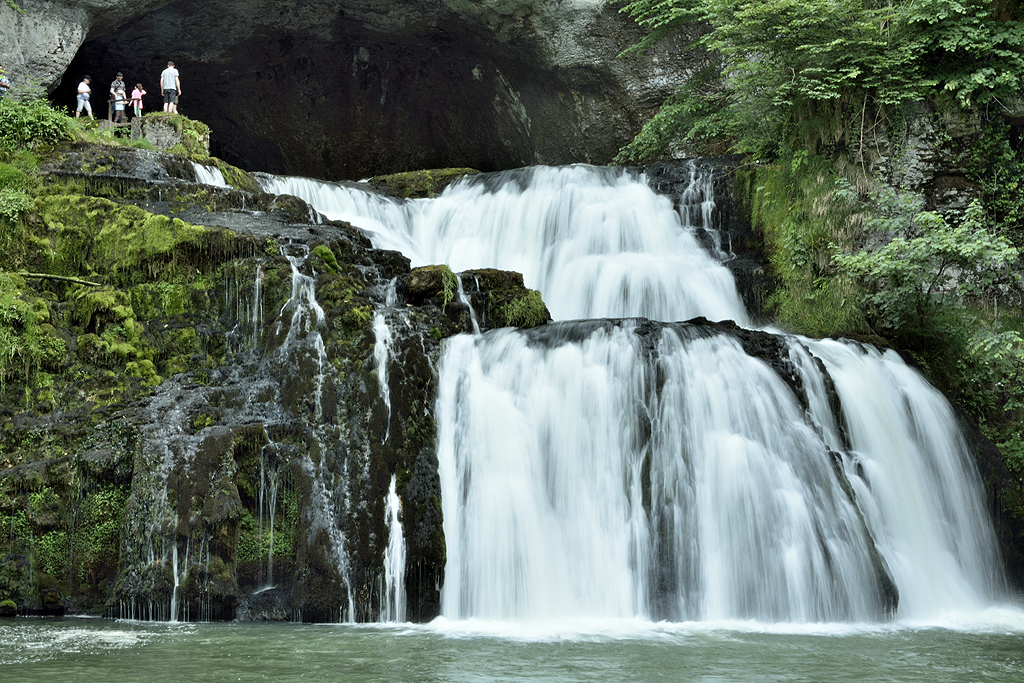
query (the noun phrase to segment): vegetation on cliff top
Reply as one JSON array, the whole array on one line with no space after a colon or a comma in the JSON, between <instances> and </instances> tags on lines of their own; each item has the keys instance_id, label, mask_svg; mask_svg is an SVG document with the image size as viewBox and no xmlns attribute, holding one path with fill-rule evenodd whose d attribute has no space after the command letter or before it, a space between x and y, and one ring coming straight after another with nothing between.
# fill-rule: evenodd
<instances>
[{"instance_id":1,"label":"vegetation on cliff top","mask_svg":"<svg viewBox=\"0 0 1024 683\"><path fill-rule=\"evenodd\" d=\"M840 142L863 149L867 133L904 103L935 99L966 107L982 105L1000 106L1019 96L1024 80L1024 12L1014 0L915 0L900 3L872 0L624 0L623 10L651 32L635 49L644 49L686 22L705 21L709 29L696 44L725 58L722 78L696 82L706 87L679 92L620 155L619 162L638 161L658 155L677 137L693 141L726 137L736 150L770 157L805 148L813 152Z\"/></svg>"}]
</instances>

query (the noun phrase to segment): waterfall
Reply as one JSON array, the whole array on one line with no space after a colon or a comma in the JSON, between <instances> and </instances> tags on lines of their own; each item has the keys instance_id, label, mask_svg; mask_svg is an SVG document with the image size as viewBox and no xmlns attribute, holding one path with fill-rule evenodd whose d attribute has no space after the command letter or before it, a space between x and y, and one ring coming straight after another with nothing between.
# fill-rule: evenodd
<instances>
[{"instance_id":1,"label":"waterfall","mask_svg":"<svg viewBox=\"0 0 1024 683\"><path fill-rule=\"evenodd\" d=\"M438 417L445 528L449 558L442 613L454 618L645 617L670 620L753 619L769 621L826 621L877 619L883 611L870 537L832 470L829 448L807 423L795 395L767 365L745 354L736 341L724 336L692 338L692 330L664 328L650 354L630 326L561 324L553 337L505 331L489 332L484 343L467 337L453 338L442 364Z\"/></svg>"},{"instance_id":2,"label":"waterfall","mask_svg":"<svg viewBox=\"0 0 1024 683\"><path fill-rule=\"evenodd\" d=\"M812 353L823 360L842 402L852 451L845 465L861 509L901 591L901 616L925 618L941 612L978 610L988 605L1004 588L995 541L981 494L982 485L955 416L947 401L893 351L882 353L871 347L829 340L805 342Z\"/></svg>"},{"instance_id":3,"label":"waterfall","mask_svg":"<svg viewBox=\"0 0 1024 683\"><path fill-rule=\"evenodd\" d=\"M748 321L730 273L698 245L693 228L704 227L704 210L677 212L669 199L654 192L634 175L621 169L574 166L558 168L538 167L468 178L448 188L439 198L401 202L349 187L297 178L262 179L267 190L299 196L329 218L349 221L368 232L376 247L402 251L416 265L447 263L454 271L490 267L521 272L527 286L540 291L554 319L641 316L657 320L684 320L699 316L743 324ZM709 190L693 190L691 194L703 204ZM703 188L708 174L695 174L693 184Z\"/></svg>"},{"instance_id":4,"label":"waterfall","mask_svg":"<svg viewBox=\"0 0 1024 683\"><path fill-rule=\"evenodd\" d=\"M451 619L627 618L783 622L877 621L891 618L931 619L956 610L980 610L1004 596L994 537L985 512L979 478L949 403L894 354L847 342L810 340L731 327L673 322L701 317L750 325L729 272L721 265L731 249L717 237L710 170L692 163L689 186L679 197L680 207L651 190L642 174L620 169L539 167L466 178L432 199L401 201L376 195L369 188L291 178L261 178L266 190L300 196L329 218L347 220L363 229L378 248L399 249L416 265L447 262L454 270L487 267L521 271L528 286L540 290L556 322L530 331L507 329L449 338L441 355L435 416L447 559L441 614ZM713 237L701 246L701 228Z\"/></svg>"},{"instance_id":5,"label":"waterfall","mask_svg":"<svg viewBox=\"0 0 1024 683\"><path fill-rule=\"evenodd\" d=\"M197 183L211 185L217 187L230 189L231 186L227 183L220 169L215 166L208 166L191 162L195 171Z\"/></svg>"}]
</instances>

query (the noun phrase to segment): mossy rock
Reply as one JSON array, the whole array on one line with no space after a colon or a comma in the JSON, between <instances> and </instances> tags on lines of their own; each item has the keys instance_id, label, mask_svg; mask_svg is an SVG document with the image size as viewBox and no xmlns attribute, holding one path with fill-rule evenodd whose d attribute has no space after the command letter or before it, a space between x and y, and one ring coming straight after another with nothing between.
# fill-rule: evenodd
<instances>
[{"instance_id":1,"label":"mossy rock","mask_svg":"<svg viewBox=\"0 0 1024 683\"><path fill-rule=\"evenodd\" d=\"M17 614L17 604L12 600L4 600L0 602L0 618L14 618Z\"/></svg>"},{"instance_id":2,"label":"mossy rock","mask_svg":"<svg viewBox=\"0 0 1024 683\"><path fill-rule=\"evenodd\" d=\"M448 168L414 171L374 177L369 180L370 184L384 190L393 195L400 198L424 198L433 197L442 192L446 187L462 177L479 174L479 170L468 168Z\"/></svg>"},{"instance_id":3,"label":"mossy rock","mask_svg":"<svg viewBox=\"0 0 1024 683\"><path fill-rule=\"evenodd\" d=\"M156 112L144 115L142 122L143 134L148 142L158 149L180 152L190 155L209 156L210 128L204 123L190 119L181 115L162 112Z\"/></svg>"},{"instance_id":4,"label":"mossy rock","mask_svg":"<svg viewBox=\"0 0 1024 683\"><path fill-rule=\"evenodd\" d=\"M517 272L494 269L478 269L465 271L462 274L465 283L472 277L478 285L480 291L525 289L523 275Z\"/></svg>"},{"instance_id":5,"label":"mossy rock","mask_svg":"<svg viewBox=\"0 0 1024 683\"><path fill-rule=\"evenodd\" d=\"M210 157L209 162L211 162L220 169L225 180L229 185L235 189L247 192L261 193L263 191L261 186L251 174L220 159L215 157Z\"/></svg>"},{"instance_id":6,"label":"mossy rock","mask_svg":"<svg viewBox=\"0 0 1024 683\"><path fill-rule=\"evenodd\" d=\"M503 327L510 326L525 329L542 325L551 320L550 314L543 301L539 291L526 289L519 291L513 290L493 291L488 293L487 304L487 314L489 325L493 327Z\"/></svg>"},{"instance_id":7,"label":"mossy rock","mask_svg":"<svg viewBox=\"0 0 1024 683\"><path fill-rule=\"evenodd\" d=\"M457 281L455 275L447 265L429 265L413 269L404 279L402 283L408 302L416 305L420 305L431 299L439 299L438 303L444 306L452 299L457 288Z\"/></svg>"},{"instance_id":8,"label":"mossy rock","mask_svg":"<svg viewBox=\"0 0 1024 683\"><path fill-rule=\"evenodd\" d=\"M198 245L206 232L205 228L187 223L179 219L150 213L134 206L118 204L107 199L80 195L52 195L36 198L35 205L37 216L35 226L46 241L36 246L33 266L42 272L77 276L84 275L92 277L102 273L129 280L151 279L160 274L155 270L164 270L158 264L176 264L176 251L185 244Z\"/></svg>"},{"instance_id":9,"label":"mossy rock","mask_svg":"<svg viewBox=\"0 0 1024 683\"><path fill-rule=\"evenodd\" d=\"M339 274L341 270L334 252L326 245L321 244L314 247L311 254L320 259L327 271L334 274Z\"/></svg>"}]
</instances>

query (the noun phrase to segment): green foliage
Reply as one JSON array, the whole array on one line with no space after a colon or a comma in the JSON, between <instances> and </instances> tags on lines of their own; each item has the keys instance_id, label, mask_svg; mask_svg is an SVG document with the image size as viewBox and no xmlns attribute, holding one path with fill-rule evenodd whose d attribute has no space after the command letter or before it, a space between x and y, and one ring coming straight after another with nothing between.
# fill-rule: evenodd
<instances>
[{"instance_id":1,"label":"green foliage","mask_svg":"<svg viewBox=\"0 0 1024 683\"><path fill-rule=\"evenodd\" d=\"M681 91L670 97L644 126L638 135L618 153L613 162L617 164L639 163L658 156L672 144L678 142L690 143L704 154L714 155L727 152L730 139L738 138L738 131L733 129L734 120L726 114L728 92L717 82L720 76L717 65L710 65L703 68L690 77Z\"/></svg>"},{"instance_id":2,"label":"green foliage","mask_svg":"<svg viewBox=\"0 0 1024 683\"><path fill-rule=\"evenodd\" d=\"M44 365L57 363L63 359L66 353L66 344L48 323L49 311L44 301L37 299L31 299L27 296L24 280L16 275L0 271L0 392L9 380L24 381L26 396L38 372Z\"/></svg>"},{"instance_id":3,"label":"green foliage","mask_svg":"<svg viewBox=\"0 0 1024 683\"><path fill-rule=\"evenodd\" d=\"M855 201L856 194L850 184L830 170L825 159L803 155L794 155L789 164L749 165L739 171L739 186L750 211L752 223L762 240L773 278L779 285L766 302L768 310L784 328L812 336L863 335L871 332L859 306L856 286L850 280L839 275L832 261L833 244L852 245L862 217Z\"/></svg>"},{"instance_id":4,"label":"green foliage","mask_svg":"<svg viewBox=\"0 0 1024 683\"><path fill-rule=\"evenodd\" d=\"M63 113L53 109L44 99L34 99L19 101L4 97L0 102L0 150L11 151L21 147L53 144L72 139L70 119Z\"/></svg>"},{"instance_id":5,"label":"green foliage","mask_svg":"<svg viewBox=\"0 0 1024 683\"><path fill-rule=\"evenodd\" d=\"M853 254L837 254L836 261L841 271L864 284L867 289L863 300L878 328L894 331L908 328L927 329L941 308L959 305L966 300L993 296L999 286L1012 282L1016 278L1010 268L1017 260L1018 252L1005 238L994 236L987 229L985 215L980 202L975 201L968 210L964 221L958 226L951 225L939 214L932 212L918 212L911 217L908 226L882 248ZM907 215L879 221L874 227L885 230L901 226Z\"/></svg>"},{"instance_id":6,"label":"green foliage","mask_svg":"<svg viewBox=\"0 0 1024 683\"><path fill-rule=\"evenodd\" d=\"M272 550L274 556L285 558L294 556L295 537L299 530L299 517L298 506L294 492L290 487L279 484L280 488L277 495ZM271 552L271 540L269 514L265 514L261 533L258 519L248 508L244 508L239 518L239 532L236 556L237 562L266 562Z\"/></svg>"},{"instance_id":7,"label":"green foliage","mask_svg":"<svg viewBox=\"0 0 1024 683\"><path fill-rule=\"evenodd\" d=\"M701 0L612 0L611 4L625 4L619 11L627 14L649 32L641 42L628 48L623 54L634 52L641 52L649 48L683 24L701 20L703 16L703 6Z\"/></svg>"},{"instance_id":8,"label":"green foliage","mask_svg":"<svg viewBox=\"0 0 1024 683\"><path fill-rule=\"evenodd\" d=\"M458 284L457 277L448 265L440 265L440 271L441 281L443 290L442 293L442 302L441 309L444 310L451 303L458 288Z\"/></svg>"},{"instance_id":9,"label":"green foliage","mask_svg":"<svg viewBox=\"0 0 1024 683\"><path fill-rule=\"evenodd\" d=\"M140 138L135 140L129 140L126 144L131 147L139 149L150 150L156 150L157 148L145 138Z\"/></svg>"},{"instance_id":10,"label":"green foliage","mask_svg":"<svg viewBox=\"0 0 1024 683\"><path fill-rule=\"evenodd\" d=\"M1024 204L1021 200L1021 195L1024 190L1024 161L1012 143L1013 135L1009 124L1001 117L992 117L986 124L986 131L971 149L968 159L971 178L982 184L985 205L998 229L1010 238L1018 248L1024 247Z\"/></svg>"},{"instance_id":11,"label":"green foliage","mask_svg":"<svg viewBox=\"0 0 1024 683\"><path fill-rule=\"evenodd\" d=\"M79 510L79 523L73 539L73 548L79 562L79 581L103 572L104 568L114 566L118 558L121 529L127 504L128 492L120 486L106 486L87 495L81 503Z\"/></svg>"},{"instance_id":12,"label":"green foliage","mask_svg":"<svg viewBox=\"0 0 1024 683\"><path fill-rule=\"evenodd\" d=\"M23 213L31 209L33 205L32 199L29 195L22 191L8 188L4 188L0 190L0 228L13 226L18 220Z\"/></svg>"},{"instance_id":13,"label":"green foliage","mask_svg":"<svg viewBox=\"0 0 1024 683\"><path fill-rule=\"evenodd\" d=\"M667 101L654 127L663 134L645 131L648 142L631 151L632 158L649 158L663 151L675 132L686 139L698 136L701 129L732 132L735 149L771 158L790 149L851 145L852 138L862 135L869 112L871 121L902 103L928 99L951 99L963 106L999 101L1019 93L1024 82L1024 24L993 16L985 0L912 0L898 4L857 0L633 0L622 9L652 32L638 47L646 47L683 23L699 19L706 21L709 29L697 44L724 57L722 94L711 103L698 101L703 94L685 90Z\"/></svg>"},{"instance_id":14,"label":"green foliage","mask_svg":"<svg viewBox=\"0 0 1024 683\"><path fill-rule=\"evenodd\" d=\"M6 4L13 10L23 15L27 13L23 10L14 0L5 0Z\"/></svg>"}]
</instances>

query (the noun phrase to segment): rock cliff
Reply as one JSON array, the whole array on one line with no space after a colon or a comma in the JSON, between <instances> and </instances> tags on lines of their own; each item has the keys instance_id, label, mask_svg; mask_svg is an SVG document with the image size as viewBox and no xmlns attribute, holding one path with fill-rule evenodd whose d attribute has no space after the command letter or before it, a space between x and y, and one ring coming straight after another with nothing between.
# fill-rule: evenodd
<instances>
[{"instance_id":1,"label":"rock cliff","mask_svg":"<svg viewBox=\"0 0 1024 683\"><path fill-rule=\"evenodd\" d=\"M129 83L142 82L148 90L147 110L160 107L158 76L169 58L176 61L182 77L181 111L208 123L217 133L212 150L226 160L246 168L338 179L430 167L471 166L487 171L537 163L608 162L700 57L684 49L685 36L642 57L615 58L639 37L635 25L602 0L389 0L321 0L299 3L282 0L218 0L210 3L24 0L24 16L0 5L0 27L16 39L0 50L19 82L35 79L54 89L55 100L71 104L78 79L87 72L103 87L121 69Z\"/></svg>"},{"instance_id":2,"label":"rock cliff","mask_svg":"<svg viewBox=\"0 0 1024 683\"><path fill-rule=\"evenodd\" d=\"M78 612L140 618L245 619L368 620L380 619L385 585L384 555L390 533L384 511L390 481L394 479L407 555L404 583L409 620L427 620L438 614L445 559L432 411L436 380L433 367L441 340L472 325L467 307L452 298L452 271L437 266L410 272L407 258L374 248L352 225L325 221L297 198L263 194L248 174L222 166L235 187L199 185L191 161L169 153L80 143L50 155L41 170L42 190L0 261L0 302L6 312L0 331L18 362L0 365L0 529L0 595L30 613ZM505 324L510 301L521 299L539 324L549 317L535 292L523 288L521 275L491 271L469 296L496 303L482 323ZM403 332L391 340L386 328L398 322Z\"/></svg>"}]
</instances>

